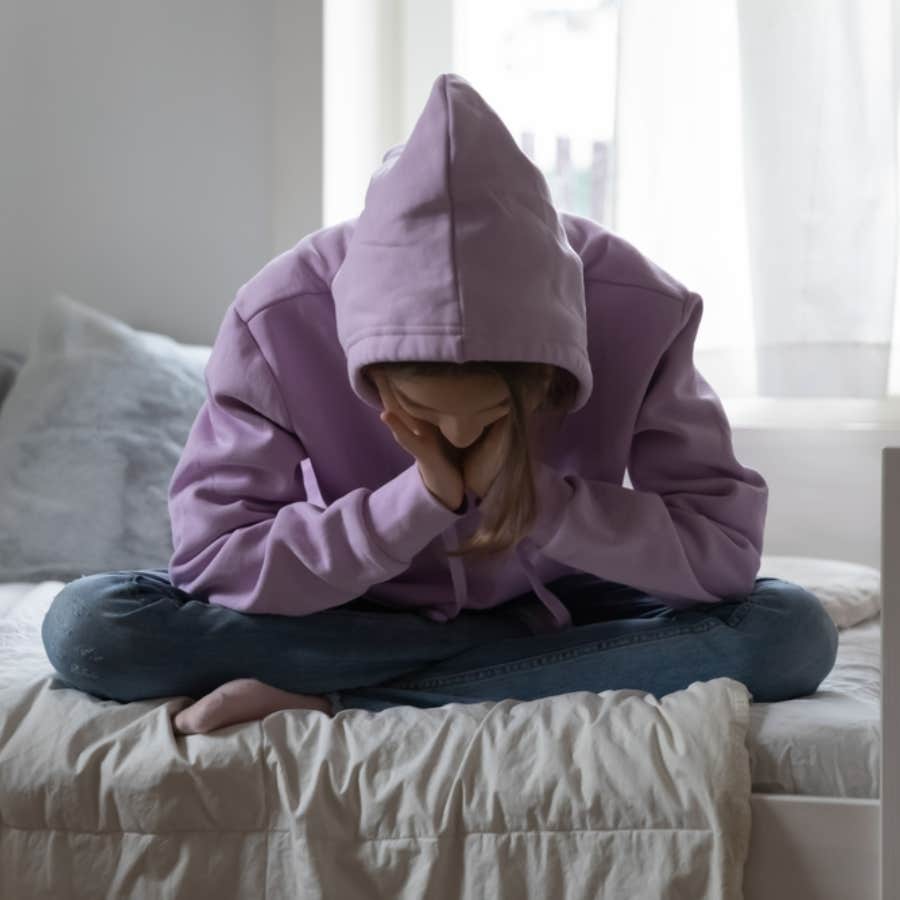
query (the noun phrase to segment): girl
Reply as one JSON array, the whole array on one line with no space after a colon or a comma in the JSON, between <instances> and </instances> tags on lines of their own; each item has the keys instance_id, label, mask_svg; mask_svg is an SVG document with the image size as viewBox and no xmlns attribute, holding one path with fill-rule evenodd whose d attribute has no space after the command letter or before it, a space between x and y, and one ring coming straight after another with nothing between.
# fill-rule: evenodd
<instances>
[{"instance_id":1,"label":"girl","mask_svg":"<svg viewBox=\"0 0 900 900\"><path fill-rule=\"evenodd\" d=\"M45 650L61 678L77 689L120 701L185 694L194 701L173 718L179 732L206 732L288 708L337 711L546 697L573 691L630 688L662 694L723 675L744 682L757 702L812 694L835 663L838 631L814 594L781 579L758 577L768 493L763 476L737 462L721 400L693 365L692 354L703 301L598 222L554 210L545 179L465 78L440 75L407 143L391 149L371 178L360 216L309 234L242 286L221 323L205 373L207 392L168 487L174 551L167 568L97 573L71 582L56 596L42 626Z\"/></svg>"}]
</instances>

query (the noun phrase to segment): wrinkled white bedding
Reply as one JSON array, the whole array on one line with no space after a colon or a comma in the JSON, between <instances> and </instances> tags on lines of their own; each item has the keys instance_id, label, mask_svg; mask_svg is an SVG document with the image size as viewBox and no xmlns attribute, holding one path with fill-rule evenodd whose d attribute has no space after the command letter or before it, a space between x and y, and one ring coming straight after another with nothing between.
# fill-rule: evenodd
<instances>
[{"instance_id":1,"label":"wrinkled white bedding","mask_svg":"<svg viewBox=\"0 0 900 900\"><path fill-rule=\"evenodd\" d=\"M750 708L751 720L748 738L754 792L879 799L880 793L881 721L880 695L881 621L880 616L839 632L839 648L835 666L812 696L769 704L753 703Z\"/></svg>"},{"instance_id":2,"label":"wrinkled white bedding","mask_svg":"<svg viewBox=\"0 0 900 900\"><path fill-rule=\"evenodd\" d=\"M122 704L80 693L53 677L39 640L39 623L60 582L2 587L5 612L0 612L0 897L237 897L372 898L537 897L739 898L750 833L749 691L728 677L694 684L658 700L640 691L577 692L530 702L455 704L429 709L399 706L376 714L350 708L331 718L314 711L286 711L207 735L175 735L170 719L190 698L159 699Z\"/></svg>"}]
</instances>

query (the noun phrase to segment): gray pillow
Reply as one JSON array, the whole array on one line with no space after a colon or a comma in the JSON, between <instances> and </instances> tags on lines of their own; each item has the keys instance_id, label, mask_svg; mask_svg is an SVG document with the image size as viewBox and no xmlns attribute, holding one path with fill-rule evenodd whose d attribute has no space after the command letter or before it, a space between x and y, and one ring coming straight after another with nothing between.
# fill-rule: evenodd
<instances>
[{"instance_id":1,"label":"gray pillow","mask_svg":"<svg viewBox=\"0 0 900 900\"><path fill-rule=\"evenodd\" d=\"M11 350L6 350L0 349L0 407L2 407L4 400L25 360L25 355Z\"/></svg>"},{"instance_id":2,"label":"gray pillow","mask_svg":"<svg viewBox=\"0 0 900 900\"><path fill-rule=\"evenodd\" d=\"M46 307L25 360L0 411L0 582L72 579L97 572L167 566L173 548L167 504L168 482L205 395L204 369L210 353L210 346L180 344L168 336L135 330L122 321L59 294Z\"/></svg>"}]
</instances>

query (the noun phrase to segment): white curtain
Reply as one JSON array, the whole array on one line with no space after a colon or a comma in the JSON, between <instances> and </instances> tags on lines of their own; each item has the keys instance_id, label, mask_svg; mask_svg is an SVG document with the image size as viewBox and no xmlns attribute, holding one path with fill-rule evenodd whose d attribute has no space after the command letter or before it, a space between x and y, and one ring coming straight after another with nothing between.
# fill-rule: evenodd
<instances>
[{"instance_id":1,"label":"white curtain","mask_svg":"<svg viewBox=\"0 0 900 900\"><path fill-rule=\"evenodd\" d=\"M900 0L620 0L613 228L704 298L704 315L694 357L698 368L722 395L882 397L900 391L900 327L896 317L898 257L898 52L900 48Z\"/></svg>"}]
</instances>

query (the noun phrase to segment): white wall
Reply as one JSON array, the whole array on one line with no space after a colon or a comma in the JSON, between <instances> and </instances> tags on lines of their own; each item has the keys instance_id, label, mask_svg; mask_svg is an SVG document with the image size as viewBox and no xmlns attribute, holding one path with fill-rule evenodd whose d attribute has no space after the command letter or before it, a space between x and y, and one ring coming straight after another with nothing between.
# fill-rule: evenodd
<instances>
[{"instance_id":1,"label":"white wall","mask_svg":"<svg viewBox=\"0 0 900 900\"><path fill-rule=\"evenodd\" d=\"M0 118L3 150L0 165L0 347L24 351L41 309L54 291L61 291L144 329L162 331L189 343L210 343L235 290L270 258L322 224L322 0L204 0L119 3L112 0L0 0Z\"/></svg>"},{"instance_id":2,"label":"white wall","mask_svg":"<svg viewBox=\"0 0 900 900\"><path fill-rule=\"evenodd\" d=\"M744 428L733 422L735 452L740 462L761 472L769 484L769 501L764 543L764 554L818 557L856 562L881 568L881 453L884 446L900 446L900 430L891 427L817 429L813 428Z\"/></svg>"},{"instance_id":3,"label":"white wall","mask_svg":"<svg viewBox=\"0 0 900 900\"><path fill-rule=\"evenodd\" d=\"M882 503L882 448L900 446L900 408L896 398L722 398L733 431L736 454L741 463L759 470L769 483L769 502L764 552L768 554L821 557L858 562L881 567Z\"/></svg>"}]
</instances>

